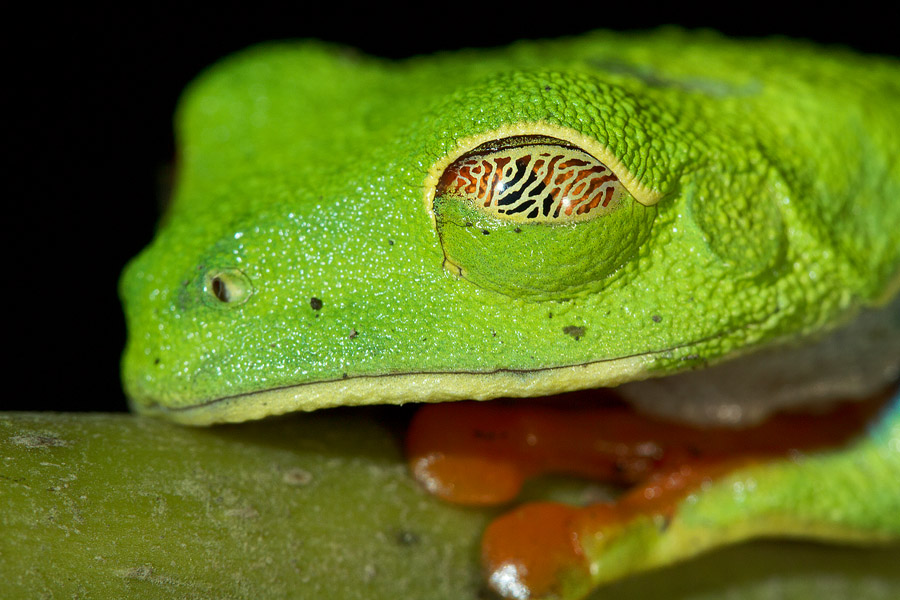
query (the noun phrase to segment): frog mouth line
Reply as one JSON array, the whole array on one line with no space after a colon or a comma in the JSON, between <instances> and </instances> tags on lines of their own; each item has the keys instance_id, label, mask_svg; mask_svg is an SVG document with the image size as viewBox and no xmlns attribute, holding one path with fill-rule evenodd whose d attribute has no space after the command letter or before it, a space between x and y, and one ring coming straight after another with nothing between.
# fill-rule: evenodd
<instances>
[{"instance_id":1,"label":"frog mouth line","mask_svg":"<svg viewBox=\"0 0 900 600\"><path fill-rule=\"evenodd\" d=\"M150 399L143 405L132 399L132 408L139 412L165 416L180 423L198 425L245 421L292 412L342 406L537 397L588 389L620 386L620 393L635 387L671 386L716 369L726 375L719 380L730 388L748 388L743 399L730 398L733 404L746 405L754 393L758 397L773 394L771 388L753 386L774 363L783 370L782 386L794 394L793 380L806 375L808 388L821 390L822 375L831 375L830 397L861 398L900 378L900 322L895 317L900 297L884 306L867 308L824 336L803 344L787 339L766 349L747 348L743 353L709 360L703 357L702 346L759 325L774 317L777 310L753 323L718 334L655 351L576 364L528 369L499 368L488 371L428 371L353 375L335 379L306 382L216 398L188 406L168 407ZM646 412L684 416L684 404L671 403L665 408L644 389L626 399ZM685 362L680 373L663 375L657 359ZM821 392L818 396L789 402L798 408L826 401L829 396ZM758 363L748 376L733 368L741 363ZM771 412L779 403L757 403L758 407ZM699 388L685 387L689 395ZM766 415L758 412L751 420Z\"/></svg>"},{"instance_id":2,"label":"frog mouth line","mask_svg":"<svg viewBox=\"0 0 900 600\"><path fill-rule=\"evenodd\" d=\"M238 422L282 414L296 410L307 411L344 406L463 400L487 400L500 397L534 397L598 387L609 387L648 376L646 354L633 357L610 359L577 365L521 370L500 368L492 371L448 372L430 371L349 376L345 378L301 383L265 390L235 394L184 407L166 407L157 403L141 406L140 412L163 415L182 423L199 425L226 422ZM594 384L597 375L590 372L601 370L606 374L601 384ZM597 369L601 365L608 368Z\"/></svg>"},{"instance_id":3,"label":"frog mouth line","mask_svg":"<svg viewBox=\"0 0 900 600\"><path fill-rule=\"evenodd\" d=\"M419 403L464 400L488 400L505 397L514 398L538 397L603 387L614 387L624 383L642 380L653 376L653 357L672 353L719 339L735 332L736 329L659 350L577 364L529 369L499 368L488 371L428 371L355 375L335 379L306 382L216 398L184 407L167 407L155 402L139 406L132 400L133 408L150 415L161 415L184 424L205 425L253 420L295 411L307 411L344 406ZM695 367L710 364L698 354L688 353L680 358ZM778 311L774 312L750 326L759 326Z\"/></svg>"}]
</instances>

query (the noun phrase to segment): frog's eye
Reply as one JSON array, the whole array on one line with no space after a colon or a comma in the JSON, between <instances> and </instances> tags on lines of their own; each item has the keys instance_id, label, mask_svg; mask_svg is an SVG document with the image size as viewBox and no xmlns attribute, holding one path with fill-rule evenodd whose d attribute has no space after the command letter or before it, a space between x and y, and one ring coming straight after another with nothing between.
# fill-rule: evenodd
<instances>
[{"instance_id":1,"label":"frog's eye","mask_svg":"<svg viewBox=\"0 0 900 600\"><path fill-rule=\"evenodd\" d=\"M238 306L247 301L253 291L253 286L248 276L241 270L234 268L216 268L207 270L203 277L203 295L204 301L207 305L219 308L230 308Z\"/></svg>"},{"instance_id":2,"label":"frog's eye","mask_svg":"<svg viewBox=\"0 0 900 600\"><path fill-rule=\"evenodd\" d=\"M481 146L457 159L444 172L439 182L436 194L440 196L455 196L483 209L486 214L514 221L536 223L570 223L592 219L615 210L626 192L611 170L586 152L558 141L549 144L549 138L531 138L534 143L528 143L529 138L517 137Z\"/></svg>"},{"instance_id":3,"label":"frog's eye","mask_svg":"<svg viewBox=\"0 0 900 600\"><path fill-rule=\"evenodd\" d=\"M638 204L609 167L584 150L562 140L543 136L514 136L480 145L447 165L437 182L433 206L435 221L445 256L445 265L473 283L514 296L540 298L563 298L594 289L631 258L649 234L656 209Z\"/></svg>"}]
</instances>

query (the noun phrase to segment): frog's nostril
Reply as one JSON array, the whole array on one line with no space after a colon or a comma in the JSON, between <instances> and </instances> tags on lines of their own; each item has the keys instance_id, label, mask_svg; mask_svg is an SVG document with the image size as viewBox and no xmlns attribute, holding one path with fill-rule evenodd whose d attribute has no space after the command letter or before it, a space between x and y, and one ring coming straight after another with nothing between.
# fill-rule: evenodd
<instances>
[{"instance_id":1,"label":"frog's nostril","mask_svg":"<svg viewBox=\"0 0 900 600\"><path fill-rule=\"evenodd\" d=\"M254 290L249 277L241 270L234 268L218 268L209 270L205 275L203 288L204 300L207 305L218 307L232 307L240 305L247 301Z\"/></svg>"},{"instance_id":2,"label":"frog's nostril","mask_svg":"<svg viewBox=\"0 0 900 600\"><path fill-rule=\"evenodd\" d=\"M225 282L219 277L215 277L212 281L211 290L214 296L222 302L229 302L231 298L231 294Z\"/></svg>"}]
</instances>

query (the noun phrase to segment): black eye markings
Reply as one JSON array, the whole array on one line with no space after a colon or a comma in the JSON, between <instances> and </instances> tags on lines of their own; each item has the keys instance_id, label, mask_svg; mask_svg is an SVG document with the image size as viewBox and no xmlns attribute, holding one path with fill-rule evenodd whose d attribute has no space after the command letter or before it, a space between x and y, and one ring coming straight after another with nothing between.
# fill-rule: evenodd
<instances>
[{"instance_id":1,"label":"black eye markings","mask_svg":"<svg viewBox=\"0 0 900 600\"><path fill-rule=\"evenodd\" d=\"M491 215L540 222L557 223L589 220L614 210L623 194L623 189L617 177L602 163L582 150L561 140L543 137L514 136L506 139L484 144L459 158L446 168L440 179L435 197L458 197L466 200Z\"/></svg>"},{"instance_id":2,"label":"black eye markings","mask_svg":"<svg viewBox=\"0 0 900 600\"><path fill-rule=\"evenodd\" d=\"M443 268L477 286L512 297L533 301L564 299L604 287L615 272L635 257L638 248L648 239L656 213L655 206L642 206L623 184L613 170L590 153L565 140L541 135L505 137L484 143L454 158L449 156L439 164L442 169L430 197L436 231L443 255ZM621 163L600 146L597 150L615 167Z\"/></svg>"}]
</instances>

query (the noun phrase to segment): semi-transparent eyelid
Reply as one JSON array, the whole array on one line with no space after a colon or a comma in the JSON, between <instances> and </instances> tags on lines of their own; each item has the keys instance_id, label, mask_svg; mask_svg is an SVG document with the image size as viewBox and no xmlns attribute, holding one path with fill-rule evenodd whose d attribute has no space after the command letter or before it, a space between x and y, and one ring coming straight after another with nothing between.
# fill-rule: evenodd
<instances>
[{"instance_id":1,"label":"semi-transparent eyelid","mask_svg":"<svg viewBox=\"0 0 900 600\"><path fill-rule=\"evenodd\" d=\"M488 214L501 219L535 223L560 224L591 220L615 210L627 193L618 178L608 167L586 152L563 141L552 138L532 136L518 136L482 145L463 155L445 169L437 185L436 196L451 196L464 199Z\"/></svg>"},{"instance_id":2,"label":"semi-transparent eyelid","mask_svg":"<svg viewBox=\"0 0 900 600\"><path fill-rule=\"evenodd\" d=\"M638 250L650 235L657 207L640 204L619 179L620 171L629 177L614 156L612 167L573 142L549 136L525 134L499 137L473 146L464 153L450 157L432 175L433 194L431 206L446 270L480 287L527 300L565 299L602 289L611 276L635 257Z\"/></svg>"}]
</instances>

